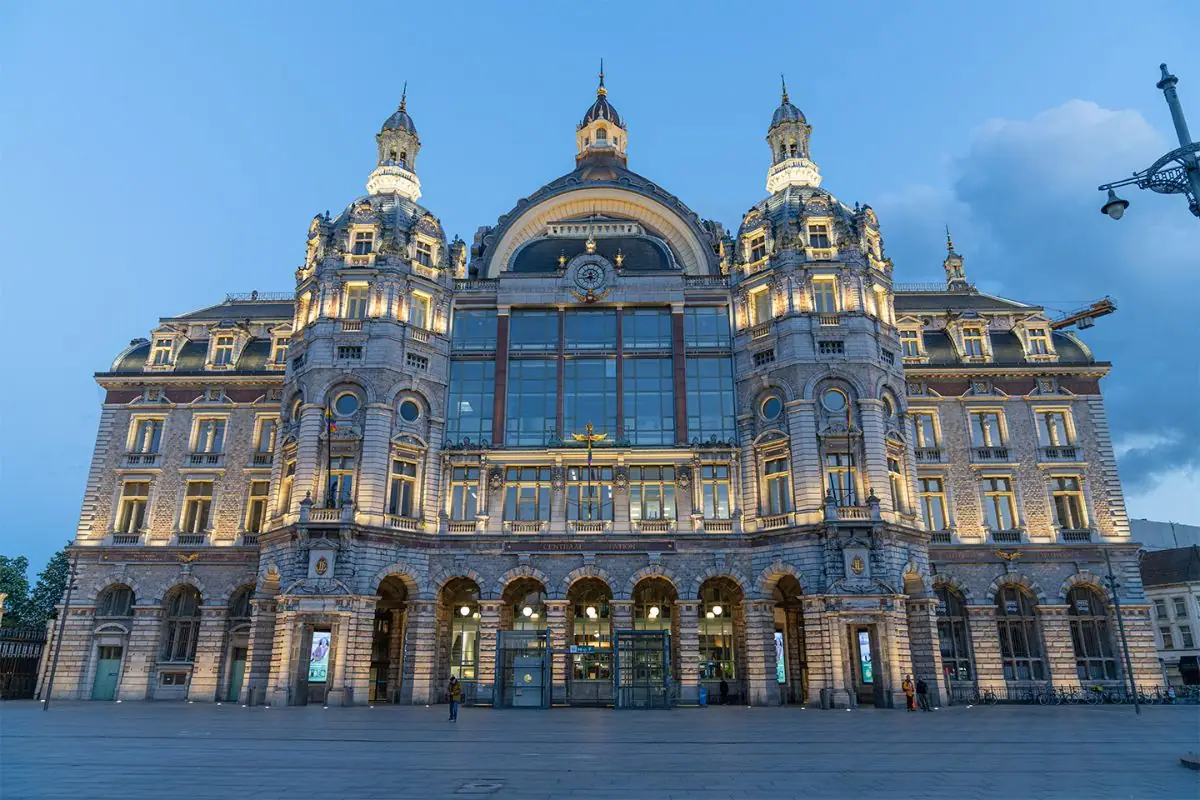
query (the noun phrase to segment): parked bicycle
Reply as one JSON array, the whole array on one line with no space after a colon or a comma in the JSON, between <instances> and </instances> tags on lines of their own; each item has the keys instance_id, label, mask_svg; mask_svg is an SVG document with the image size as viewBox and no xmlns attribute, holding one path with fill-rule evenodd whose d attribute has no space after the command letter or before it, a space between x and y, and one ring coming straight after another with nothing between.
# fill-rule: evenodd
<instances>
[{"instance_id":1,"label":"parked bicycle","mask_svg":"<svg viewBox=\"0 0 1200 800\"><path fill-rule=\"evenodd\" d=\"M968 703L972 705L995 705L998 701L998 697L994 691L986 689L982 690L976 689L968 698Z\"/></svg>"},{"instance_id":2,"label":"parked bicycle","mask_svg":"<svg viewBox=\"0 0 1200 800\"><path fill-rule=\"evenodd\" d=\"M1094 685L1088 688L1086 696L1087 702L1092 705L1097 705L1106 703L1121 704L1126 703L1128 699L1126 691L1124 687L1115 687L1098 685Z\"/></svg>"}]
</instances>

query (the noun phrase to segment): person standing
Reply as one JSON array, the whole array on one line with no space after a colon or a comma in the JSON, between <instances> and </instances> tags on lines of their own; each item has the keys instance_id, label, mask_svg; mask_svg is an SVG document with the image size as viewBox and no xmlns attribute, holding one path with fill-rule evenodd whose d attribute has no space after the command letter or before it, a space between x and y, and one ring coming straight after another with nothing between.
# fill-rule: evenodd
<instances>
[{"instance_id":1,"label":"person standing","mask_svg":"<svg viewBox=\"0 0 1200 800\"><path fill-rule=\"evenodd\" d=\"M457 677L452 676L449 682L448 689L450 710L449 708L449 722L456 722L457 720L459 705L462 698L462 689Z\"/></svg>"},{"instance_id":2,"label":"person standing","mask_svg":"<svg viewBox=\"0 0 1200 800\"><path fill-rule=\"evenodd\" d=\"M932 711L929 701L928 694L928 684L922 677L916 681L916 691L920 708L924 711Z\"/></svg>"},{"instance_id":3,"label":"person standing","mask_svg":"<svg viewBox=\"0 0 1200 800\"><path fill-rule=\"evenodd\" d=\"M719 686L720 704L725 706L728 702L730 688L726 680L722 678Z\"/></svg>"},{"instance_id":4,"label":"person standing","mask_svg":"<svg viewBox=\"0 0 1200 800\"><path fill-rule=\"evenodd\" d=\"M902 684L902 689L906 697L907 711L911 712L915 710L915 704L914 700L915 688L911 675L906 675Z\"/></svg>"}]
</instances>

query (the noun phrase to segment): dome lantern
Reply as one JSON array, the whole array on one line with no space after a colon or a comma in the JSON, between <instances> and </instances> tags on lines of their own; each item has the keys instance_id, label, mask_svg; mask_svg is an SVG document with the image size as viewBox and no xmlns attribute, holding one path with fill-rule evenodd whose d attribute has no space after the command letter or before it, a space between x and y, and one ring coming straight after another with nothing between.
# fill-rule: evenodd
<instances>
[{"instance_id":1,"label":"dome lantern","mask_svg":"<svg viewBox=\"0 0 1200 800\"><path fill-rule=\"evenodd\" d=\"M400 103L397 109L385 122L376 137L378 152L377 165L368 179L367 189L370 194L397 194L415 202L421 195L419 180L415 172L415 161L421 146L415 125L406 108L407 83L405 83Z\"/></svg>"},{"instance_id":2,"label":"dome lantern","mask_svg":"<svg viewBox=\"0 0 1200 800\"><path fill-rule=\"evenodd\" d=\"M772 165L768 173L767 190L772 194L789 186L818 187L822 178L816 164L809 159L809 147L812 128L801 111L791 103L784 78L781 73L781 103L774 113L766 137L772 153Z\"/></svg>"},{"instance_id":3,"label":"dome lantern","mask_svg":"<svg viewBox=\"0 0 1200 800\"><path fill-rule=\"evenodd\" d=\"M622 167L626 165L627 130L620 115L608 99L602 60L601 62L596 99L586 112L582 120L577 126L577 150L576 161L578 165L587 160L601 160L616 159Z\"/></svg>"}]
</instances>

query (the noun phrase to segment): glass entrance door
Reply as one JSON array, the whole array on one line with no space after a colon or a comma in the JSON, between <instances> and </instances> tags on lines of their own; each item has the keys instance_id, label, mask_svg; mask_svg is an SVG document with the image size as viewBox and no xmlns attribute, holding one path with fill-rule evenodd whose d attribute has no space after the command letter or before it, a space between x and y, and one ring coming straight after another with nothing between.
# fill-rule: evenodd
<instances>
[{"instance_id":1,"label":"glass entrance door","mask_svg":"<svg viewBox=\"0 0 1200 800\"><path fill-rule=\"evenodd\" d=\"M114 700L123 650L121 646L100 646L98 650L98 660L92 694L92 700Z\"/></svg>"},{"instance_id":2,"label":"glass entrance door","mask_svg":"<svg viewBox=\"0 0 1200 800\"><path fill-rule=\"evenodd\" d=\"M247 648L234 646L232 650L232 655L226 697L227 702L238 702L244 677L247 654Z\"/></svg>"},{"instance_id":3,"label":"glass entrance door","mask_svg":"<svg viewBox=\"0 0 1200 800\"><path fill-rule=\"evenodd\" d=\"M615 705L619 708L668 708L671 703L670 680L669 631L617 631L614 677L615 689Z\"/></svg>"}]
</instances>

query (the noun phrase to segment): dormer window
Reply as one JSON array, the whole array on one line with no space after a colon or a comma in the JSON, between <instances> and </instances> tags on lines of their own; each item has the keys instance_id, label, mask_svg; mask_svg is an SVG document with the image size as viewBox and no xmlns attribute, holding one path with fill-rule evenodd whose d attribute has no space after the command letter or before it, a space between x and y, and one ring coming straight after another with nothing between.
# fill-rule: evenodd
<instances>
[{"instance_id":1,"label":"dormer window","mask_svg":"<svg viewBox=\"0 0 1200 800\"><path fill-rule=\"evenodd\" d=\"M272 348L271 363L281 367L286 365L289 342L288 338L281 337L273 340Z\"/></svg>"},{"instance_id":2,"label":"dormer window","mask_svg":"<svg viewBox=\"0 0 1200 800\"><path fill-rule=\"evenodd\" d=\"M820 224L810 224L808 227L808 234L809 246L813 248L829 248L831 245L828 225L822 223Z\"/></svg>"},{"instance_id":3,"label":"dormer window","mask_svg":"<svg viewBox=\"0 0 1200 800\"><path fill-rule=\"evenodd\" d=\"M346 295L346 310L345 315L347 319L364 319L367 315L367 308L369 296L368 287L364 285L355 285L347 288Z\"/></svg>"},{"instance_id":4,"label":"dormer window","mask_svg":"<svg viewBox=\"0 0 1200 800\"><path fill-rule=\"evenodd\" d=\"M605 143L607 139L607 132L605 128L601 127L596 130L596 136L597 144Z\"/></svg>"},{"instance_id":5,"label":"dormer window","mask_svg":"<svg viewBox=\"0 0 1200 800\"><path fill-rule=\"evenodd\" d=\"M223 367L231 365L233 358L234 343L235 341L233 336L218 336L215 341L213 351L212 362L214 366Z\"/></svg>"},{"instance_id":6,"label":"dormer window","mask_svg":"<svg viewBox=\"0 0 1200 800\"><path fill-rule=\"evenodd\" d=\"M168 366L171 362L171 355L173 347L173 340L168 338L159 338L154 340L151 356L151 364L154 366Z\"/></svg>"},{"instance_id":7,"label":"dormer window","mask_svg":"<svg viewBox=\"0 0 1200 800\"><path fill-rule=\"evenodd\" d=\"M898 332L901 345L901 353L903 358L920 358L920 332L915 330L902 330Z\"/></svg>"},{"instance_id":8,"label":"dormer window","mask_svg":"<svg viewBox=\"0 0 1200 800\"><path fill-rule=\"evenodd\" d=\"M980 357L984 356L984 351L983 332L981 328L975 327L968 327L963 329L963 351L965 356L970 357Z\"/></svg>"},{"instance_id":9,"label":"dormer window","mask_svg":"<svg viewBox=\"0 0 1200 800\"><path fill-rule=\"evenodd\" d=\"M1045 355L1049 354L1049 336L1047 327L1028 328L1028 349L1030 355Z\"/></svg>"},{"instance_id":10,"label":"dormer window","mask_svg":"<svg viewBox=\"0 0 1200 800\"><path fill-rule=\"evenodd\" d=\"M423 266L433 266L433 246L428 242L419 240L416 245L416 261Z\"/></svg>"},{"instance_id":11,"label":"dormer window","mask_svg":"<svg viewBox=\"0 0 1200 800\"><path fill-rule=\"evenodd\" d=\"M760 235L753 238L750 242L750 259L751 263L764 259L767 255L765 237L764 235Z\"/></svg>"},{"instance_id":12,"label":"dormer window","mask_svg":"<svg viewBox=\"0 0 1200 800\"><path fill-rule=\"evenodd\" d=\"M352 255L368 255L373 252L374 234L372 231L357 231L354 235L354 239L352 245Z\"/></svg>"}]
</instances>

